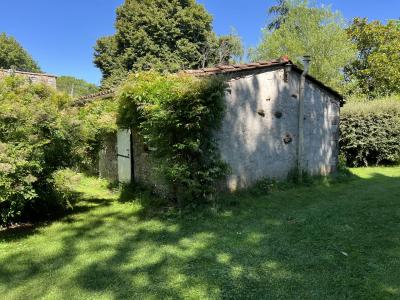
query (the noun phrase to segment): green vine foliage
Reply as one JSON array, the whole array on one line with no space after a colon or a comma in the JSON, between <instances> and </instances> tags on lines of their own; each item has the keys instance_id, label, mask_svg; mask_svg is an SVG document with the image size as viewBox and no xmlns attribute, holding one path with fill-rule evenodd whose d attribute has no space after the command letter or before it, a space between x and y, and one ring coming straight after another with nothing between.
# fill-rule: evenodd
<instances>
[{"instance_id":1,"label":"green vine foliage","mask_svg":"<svg viewBox=\"0 0 400 300\"><path fill-rule=\"evenodd\" d=\"M214 135L216 129L220 127L224 112L224 96L226 84L222 78L198 78L184 74L161 74L154 72L143 72L130 76L118 93L119 109L117 120L120 127L135 130L141 137L150 150L150 156L156 160L155 168L167 183L172 196L181 204L192 203L198 200L204 200L215 192L215 182L226 174L228 170L226 164L221 161L217 147L217 142Z\"/></svg>"},{"instance_id":2,"label":"green vine foliage","mask_svg":"<svg viewBox=\"0 0 400 300\"><path fill-rule=\"evenodd\" d=\"M96 167L98 164L99 152L103 144L104 139L110 134L115 134L117 130L116 118L118 107L118 102L113 98L110 98L93 101L88 103L82 107L73 107L69 108L68 113L70 116L75 118L76 122L80 124L82 132L82 137L83 143L81 143L80 152L81 150L80 157L79 166L81 170L97 173Z\"/></svg>"},{"instance_id":3,"label":"green vine foliage","mask_svg":"<svg viewBox=\"0 0 400 300\"><path fill-rule=\"evenodd\" d=\"M341 113L341 121L340 126L341 134L340 143L341 155L345 157L347 164L352 167L385 164L394 164L400 162L400 101L392 99L382 99L380 100L351 102L345 106Z\"/></svg>"}]
</instances>

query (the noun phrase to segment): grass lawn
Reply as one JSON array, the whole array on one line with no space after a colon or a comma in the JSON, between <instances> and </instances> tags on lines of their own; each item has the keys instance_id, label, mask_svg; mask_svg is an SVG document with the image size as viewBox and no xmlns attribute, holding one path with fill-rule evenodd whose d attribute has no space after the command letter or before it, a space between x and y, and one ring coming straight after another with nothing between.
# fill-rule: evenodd
<instances>
[{"instance_id":1,"label":"grass lawn","mask_svg":"<svg viewBox=\"0 0 400 300\"><path fill-rule=\"evenodd\" d=\"M0 232L0 299L125 299L313 299L400 299L400 167L356 169L352 171L358 177L348 182L295 188L259 196L249 193L227 197L219 209L200 209L194 213L179 215L173 213L149 215L138 202L122 203L117 201L118 195L107 190L104 182L85 177L76 189L83 194L75 213L59 221L33 228L22 228Z\"/></svg>"}]
</instances>

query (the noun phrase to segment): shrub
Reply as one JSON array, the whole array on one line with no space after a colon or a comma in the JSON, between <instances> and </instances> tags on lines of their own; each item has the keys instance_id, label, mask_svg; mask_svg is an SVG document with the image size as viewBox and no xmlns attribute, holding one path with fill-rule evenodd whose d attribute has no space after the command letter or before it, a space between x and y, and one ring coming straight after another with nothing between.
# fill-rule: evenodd
<instances>
[{"instance_id":1,"label":"shrub","mask_svg":"<svg viewBox=\"0 0 400 300\"><path fill-rule=\"evenodd\" d=\"M31 220L49 216L69 208L66 203L57 198L57 192L52 179L53 173L60 169L74 165L81 159L82 147L84 143L82 136L82 127L65 109L68 105L70 100L67 96L41 84L31 84L21 77L11 76L0 80L0 211L0 224L8 224L15 221L27 219Z\"/></svg>"},{"instance_id":2,"label":"shrub","mask_svg":"<svg viewBox=\"0 0 400 300\"><path fill-rule=\"evenodd\" d=\"M140 135L151 150L150 154L157 162L156 170L167 181L170 191L179 202L204 199L215 191L215 181L222 177L227 171L227 167L220 159L213 131L220 126L224 112L224 103L223 99L226 85L222 78L202 79L183 74L163 75L153 72L142 72L142 73L131 75L118 94L119 104L118 124L123 128L132 128Z\"/></svg>"},{"instance_id":3,"label":"shrub","mask_svg":"<svg viewBox=\"0 0 400 300\"><path fill-rule=\"evenodd\" d=\"M384 98L379 100L367 101L352 101L345 106L341 115L341 123L340 128L341 132L340 145L341 153L345 158L348 166L362 166L397 163L400 158L400 101L396 99Z\"/></svg>"}]
</instances>

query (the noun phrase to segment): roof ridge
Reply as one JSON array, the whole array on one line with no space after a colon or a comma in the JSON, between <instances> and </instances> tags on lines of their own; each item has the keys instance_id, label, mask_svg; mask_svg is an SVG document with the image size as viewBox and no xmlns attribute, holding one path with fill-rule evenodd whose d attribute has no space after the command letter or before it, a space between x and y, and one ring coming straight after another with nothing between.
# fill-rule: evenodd
<instances>
[{"instance_id":1,"label":"roof ridge","mask_svg":"<svg viewBox=\"0 0 400 300\"><path fill-rule=\"evenodd\" d=\"M269 67L284 65L289 64L293 64L287 56L282 56L281 58L267 61L262 61L245 63L237 64L219 64L215 66L206 68L194 69L182 70L181 73L190 74L200 76L212 75L216 74L229 73L245 70L255 69Z\"/></svg>"}]
</instances>

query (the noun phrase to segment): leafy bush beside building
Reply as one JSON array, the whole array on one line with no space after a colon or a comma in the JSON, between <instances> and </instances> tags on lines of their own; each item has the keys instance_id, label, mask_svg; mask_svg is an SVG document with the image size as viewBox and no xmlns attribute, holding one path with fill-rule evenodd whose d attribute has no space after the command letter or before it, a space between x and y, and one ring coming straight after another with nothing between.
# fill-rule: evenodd
<instances>
[{"instance_id":1,"label":"leafy bush beside building","mask_svg":"<svg viewBox=\"0 0 400 300\"><path fill-rule=\"evenodd\" d=\"M10 76L0 80L0 224L8 224L15 221L34 220L61 213L70 208L70 204L66 202L64 198L60 196L54 183L53 173L61 169L77 165L86 154L86 139L92 133L86 132L81 122L73 115L69 109L70 100L68 96L42 84L30 84L26 79L16 76Z\"/></svg>"}]
</instances>

